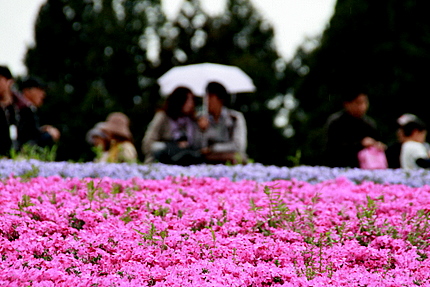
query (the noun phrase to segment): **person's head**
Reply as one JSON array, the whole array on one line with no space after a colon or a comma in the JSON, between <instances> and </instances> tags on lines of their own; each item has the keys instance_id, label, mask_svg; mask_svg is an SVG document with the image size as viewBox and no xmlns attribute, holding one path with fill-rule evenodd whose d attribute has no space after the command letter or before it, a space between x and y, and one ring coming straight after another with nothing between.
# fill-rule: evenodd
<instances>
[{"instance_id":1,"label":"person's head","mask_svg":"<svg viewBox=\"0 0 430 287\"><path fill-rule=\"evenodd\" d=\"M0 100L4 97L5 93L10 91L13 84L13 78L11 73L8 67L4 66L0 66Z\"/></svg>"},{"instance_id":2,"label":"person's head","mask_svg":"<svg viewBox=\"0 0 430 287\"><path fill-rule=\"evenodd\" d=\"M109 138L118 142L128 141L132 141L133 137L131 132L129 128L130 122L129 118L124 114L120 112L114 112L109 114L105 122L103 122L100 126L101 131L105 133Z\"/></svg>"},{"instance_id":3,"label":"person's head","mask_svg":"<svg viewBox=\"0 0 430 287\"><path fill-rule=\"evenodd\" d=\"M30 77L26 79L20 85L23 96L34 105L34 106L39 107L43 105L43 102L46 96L46 90L45 92L46 87L45 83L39 79L34 77Z\"/></svg>"},{"instance_id":4,"label":"person's head","mask_svg":"<svg viewBox=\"0 0 430 287\"><path fill-rule=\"evenodd\" d=\"M343 105L345 110L351 115L355 117L359 118L363 117L366 113L369 107L368 93L366 91L362 90L353 90L350 92L345 94L344 96L344 100Z\"/></svg>"},{"instance_id":5,"label":"person's head","mask_svg":"<svg viewBox=\"0 0 430 287\"><path fill-rule=\"evenodd\" d=\"M405 140L405 136L404 132L403 127L407 124L414 121L421 121L416 115L408 113L405 113L398 118L396 122L397 122L398 128L396 134L399 142L404 142Z\"/></svg>"},{"instance_id":6,"label":"person's head","mask_svg":"<svg viewBox=\"0 0 430 287\"><path fill-rule=\"evenodd\" d=\"M165 102L164 109L167 115L173 119L176 119L182 116L189 116L193 117L195 112L195 107L194 96L190 89L183 87L178 87L169 95Z\"/></svg>"},{"instance_id":7,"label":"person's head","mask_svg":"<svg viewBox=\"0 0 430 287\"><path fill-rule=\"evenodd\" d=\"M96 147L100 147L103 150L107 150L109 147L109 139L106 133L102 131L101 127L105 124L102 122L98 122L92 129L87 132L86 138L87 142L92 146Z\"/></svg>"},{"instance_id":8,"label":"person's head","mask_svg":"<svg viewBox=\"0 0 430 287\"><path fill-rule=\"evenodd\" d=\"M228 98L228 93L224 86L219 83L215 82L210 82L212 83L209 83L206 89L206 93L208 98L208 110L210 114L219 114L224 104Z\"/></svg>"},{"instance_id":9,"label":"person's head","mask_svg":"<svg viewBox=\"0 0 430 287\"><path fill-rule=\"evenodd\" d=\"M406 123L404 126L401 127L403 134L406 140L411 140L423 143L426 139L427 131L425 123L418 119Z\"/></svg>"}]
</instances>

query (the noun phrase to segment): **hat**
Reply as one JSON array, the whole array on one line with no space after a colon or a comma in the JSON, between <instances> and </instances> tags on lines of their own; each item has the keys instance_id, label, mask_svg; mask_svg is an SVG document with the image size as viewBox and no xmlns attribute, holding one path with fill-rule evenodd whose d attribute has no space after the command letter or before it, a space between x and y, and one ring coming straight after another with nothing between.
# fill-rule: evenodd
<instances>
[{"instance_id":1,"label":"hat","mask_svg":"<svg viewBox=\"0 0 430 287\"><path fill-rule=\"evenodd\" d=\"M46 85L41 79L35 77L31 77L27 78L20 84L21 90L28 88L35 88L46 89Z\"/></svg>"},{"instance_id":2,"label":"hat","mask_svg":"<svg viewBox=\"0 0 430 287\"><path fill-rule=\"evenodd\" d=\"M87 142L92 145L94 144L94 137L99 137L105 139L107 139L107 136L101 129L104 124L104 122L98 122L93 128L87 132L86 139Z\"/></svg>"},{"instance_id":3,"label":"hat","mask_svg":"<svg viewBox=\"0 0 430 287\"><path fill-rule=\"evenodd\" d=\"M126 139L131 140L132 136L131 132L129 128L130 121L128 117L124 114L119 112L116 112L109 114L105 122L103 122L100 128L103 131L111 134L114 135L126 138Z\"/></svg>"},{"instance_id":4,"label":"hat","mask_svg":"<svg viewBox=\"0 0 430 287\"><path fill-rule=\"evenodd\" d=\"M13 78L11 73L8 67L4 66L0 66L0 76L2 76L9 80Z\"/></svg>"},{"instance_id":5,"label":"hat","mask_svg":"<svg viewBox=\"0 0 430 287\"><path fill-rule=\"evenodd\" d=\"M402 127L403 126L411 122L419 120L417 116L409 113L405 113L397 119L397 121L398 125Z\"/></svg>"}]
</instances>

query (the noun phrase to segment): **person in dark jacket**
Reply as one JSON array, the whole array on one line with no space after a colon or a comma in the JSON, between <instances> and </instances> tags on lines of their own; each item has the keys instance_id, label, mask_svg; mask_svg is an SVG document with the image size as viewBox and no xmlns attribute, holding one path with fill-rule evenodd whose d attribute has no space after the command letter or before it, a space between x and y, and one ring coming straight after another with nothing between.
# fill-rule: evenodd
<instances>
[{"instance_id":1,"label":"person in dark jacket","mask_svg":"<svg viewBox=\"0 0 430 287\"><path fill-rule=\"evenodd\" d=\"M366 92L361 90L357 90L344 94L343 110L331 115L328 119L326 125L327 146L326 147L327 165L331 167L359 167L358 156L359 151L366 147L374 146L379 148L384 149L385 145L378 140L378 132L374 120L366 115L369 105L368 97Z\"/></svg>"},{"instance_id":2,"label":"person in dark jacket","mask_svg":"<svg viewBox=\"0 0 430 287\"><path fill-rule=\"evenodd\" d=\"M14 92L12 89L14 82L12 75L8 67L4 66L0 66L0 157L5 156L9 156L11 150L15 145L17 134L17 117L18 115L14 103Z\"/></svg>"},{"instance_id":3,"label":"person in dark jacket","mask_svg":"<svg viewBox=\"0 0 430 287\"><path fill-rule=\"evenodd\" d=\"M24 80L20 86L22 93L22 101L19 107L19 114L20 114L18 126L18 141L20 148L25 144L36 145L42 147L51 146L60 139L60 133L58 129L50 125L40 126L37 109L43 105L43 101L46 96L45 90L46 86L39 78L31 77Z\"/></svg>"}]
</instances>

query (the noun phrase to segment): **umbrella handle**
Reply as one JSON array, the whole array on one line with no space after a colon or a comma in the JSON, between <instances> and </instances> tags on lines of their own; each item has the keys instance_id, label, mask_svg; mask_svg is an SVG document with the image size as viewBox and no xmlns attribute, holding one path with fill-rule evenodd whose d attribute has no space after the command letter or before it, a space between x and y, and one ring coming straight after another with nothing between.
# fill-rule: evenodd
<instances>
[{"instance_id":1,"label":"umbrella handle","mask_svg":"<svg viewBox=\"0 0 430 287\"><path fill-rule=\"evenodd\" d=\"M208 97L206 94L203 98L203 107L202 112L203 116L206 116L207 117L209 113L208 110Z\"/></svg>"}]
</instances>

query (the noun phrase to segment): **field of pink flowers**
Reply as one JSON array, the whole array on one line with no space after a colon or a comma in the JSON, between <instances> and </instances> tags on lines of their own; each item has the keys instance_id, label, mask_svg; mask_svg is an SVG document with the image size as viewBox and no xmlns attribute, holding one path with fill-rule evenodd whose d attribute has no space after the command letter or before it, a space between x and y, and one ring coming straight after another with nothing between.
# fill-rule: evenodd
<instances>
[{"instance_id":1,"label":"field of pink flowers","mask_svg":"<svg viewBox=\"0 0 430 287\"><path fill-rule=\"evenodd\" d=\"M430 222L430 186L413 188L404 185L365 183L356 184L345 178L328 180L315 184L294 180L280 180L267 182L243 181L234 182L226 178L216 179L212 178L170 177L162 180L94 178L66 178L52 176L20 179L13 176L0 181L0 286L334 286L430 286Z\"/></svg>"}]
</instances>

